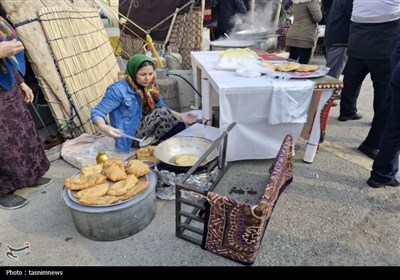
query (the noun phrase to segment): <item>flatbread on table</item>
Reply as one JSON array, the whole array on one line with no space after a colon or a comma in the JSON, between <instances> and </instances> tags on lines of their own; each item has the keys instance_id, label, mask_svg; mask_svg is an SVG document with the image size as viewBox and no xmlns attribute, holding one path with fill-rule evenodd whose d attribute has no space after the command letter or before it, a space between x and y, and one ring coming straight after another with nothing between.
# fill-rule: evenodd
<instances>
[{"instance_id":1,"label":"flatbread on table","mask_svg":"<svg viewBox=\"0 0 400 280\"><path fill-rule=\"evenodd\" d=\"M300 64L300 66L294 71L299 72L311 72L315 71L319 69L319 65L302 64Z\"/></svg>"},{"instance_id":2,"label":"flatbread on table","mask_svg":"<svg viewBox=\"0 0 400 280\"><path fill-rule=\"evenodd\" d=\"M265 67L270 68L270 69L275 71L277 69L277 65L274 64L270 61L265 61L267 60L263 61L262 62L262 63Z\"/></svg>"},{"instance_id":3,"label":"flatbread on table","mask_svg":"<svg viewBox=\"0 0 400 280\"><path fill-rule=\"evenodd\" d=\"M287 62L289 63L282 64L277 66L276 69L278 71L284 72L297 71L297 70L300 66L300 64L296 62Z\"/></svg>"}]
</instances>

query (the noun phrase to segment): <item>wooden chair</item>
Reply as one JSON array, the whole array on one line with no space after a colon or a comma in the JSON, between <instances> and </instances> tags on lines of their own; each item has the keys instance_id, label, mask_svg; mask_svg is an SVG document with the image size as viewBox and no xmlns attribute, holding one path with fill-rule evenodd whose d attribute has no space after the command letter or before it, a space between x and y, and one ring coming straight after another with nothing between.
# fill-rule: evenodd
<instances>
[{"instance_id":1,"label":"wooden chair","mask_svg":"<svg viewBox=\"0 0 400 280\"><path fill-rule=\"evenodd\" d=\"M293 140L291 135L287 135L282 144L277 156L269 170L270 177L264 193L259 203L254 205L221 195L211 190L206 193L202 203L194 203L186 199L182 200L181 191L184 190L194 192L201 195L201 192L189 188L183 183L178 186L176 191L177 217L176 235L179 237L200 245L204 249L208 250L214 253L234 260L244 264L252 264L256 258L272 212L281 193L292 182L293 176L292 154ZM188 203L195 208L191 213L182 211L181 203ZM200 240L184 234L184 230L190 230L200 236ZM196 227L189 224L193 221L199 224L203 223L203 229L200 225ZM186 217L186 220L182 222L182 217ZM204 211L205 215L201 215Z\"/></svg>"}]
</instances>

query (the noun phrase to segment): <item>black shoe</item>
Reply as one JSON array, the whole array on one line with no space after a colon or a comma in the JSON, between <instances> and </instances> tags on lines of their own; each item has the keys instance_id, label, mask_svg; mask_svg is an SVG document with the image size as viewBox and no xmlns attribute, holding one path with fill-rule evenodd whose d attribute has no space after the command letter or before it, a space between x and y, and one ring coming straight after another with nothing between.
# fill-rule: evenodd
<instances>
[{"instance_id":1,"label":"black shoe","mask_svg":"<svg viewBox=\"0 0 400 280\"><path fill-rule=\"evenodd\" d=\"M358 148L358 150L362 152L362 153L366 155L370 158L374 160L379 152L379 149L374 149L369 147L363 142Z\"/></svg>"},{"instance_id":2,"label":"black shoe","mask_svg":"<svg viewBox=\"0 0 400 280\"><path fill-rule=\"evenodd\" d=\"M363 116L362 114L356 113L350 116L342 115L341 114L338 118L339 121L357 120L361 119Z\"/></svg>"},{"instance_id":3,"label":"black shoe","mask_svg":"<svg viewBox=\"0 0 400 280\"><path fill-rule=\"evenodd\" d=\"M371 187L376 188L378 188L386 186L396 187L400 186L400 182L395 179L392 180L386 183L380 183L375 181L370 178L367 180L367 184Z\"/></svg>"},{"instance_id":4,"label":"black shoe","mask_svg":"<svg viewBox=\"0 0 400 280\"><path fill-rule=\"evenodd\" d=\"M42 177L38 179L39 180L35 182L34 185L28 186L29 187L33 187L31 188L38 187L43 187L48 185L52 183L53 181L53 179L52 178Z\"/></svg>"},{"instance_id":5,"label":"black shoe","mask_svg":"<svg viewBox=\"0 0 400 280\"><path fill-rule=\"evenodd\" d=\"M13 194L7 194L0 197L0 208L10 210L17 209L22 207L28 203L28 200L20 196Z\"/></svg>"}]
</instances>

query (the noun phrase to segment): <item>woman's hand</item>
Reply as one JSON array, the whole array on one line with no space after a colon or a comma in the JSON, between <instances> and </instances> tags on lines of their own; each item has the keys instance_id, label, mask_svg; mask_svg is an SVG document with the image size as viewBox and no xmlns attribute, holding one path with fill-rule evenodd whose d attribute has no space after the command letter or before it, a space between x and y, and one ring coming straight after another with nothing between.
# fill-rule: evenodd
<instances>
[{"instance_id":1,"label":"woman's hand","mask_svg":"<svg viewBox=\"0 0 400 280\"><path fill-rule=\"evenodd\" d=\"M185 112L187 113L181 113L180 116L182 121L187 124L191 124L195 122L196 122L197 118L197 115L189 112Z\"/></svg>"},{"instance_id":2,"label":"woman's hand","mask_svg":"<svg viewBox=\"0 0 400 280\"><path fill-rule=\"evenodd\" d=\"M31 103L33 101L34 97L33 93L31 89L27 84L23 82L19 86L22 91L24 95L24 102L29 103Z\"/></svg>"},{"instance_id":3,"label":"woman's hand","mask_svg":"<svg viewBox=\"0 0 400 280\"><path fill-rule=\"evenodd\" d=\"M94 123L102 133L104 133L106 136L114 138L122 137L122 132L118 129L106 124L105 120L100 118L96 120L95 119Z\"/></svg>"},{"instance_id":4,"label":"woman's hand","mask_svg":"<svg viewBox=\"0 0 400 280\"><path fill-rule=\"evenodd\" d=\"M122 134L120 130L109 125L104 125L101 129L102 132L108 136L111 137L115 138L122 137Z\"/></svg>"},{"instance_id":5,"label":"woman's hand","mask_svg":"<svg viewBox=\"0 0 400 280\"><path fill-rule=\"evenodd\" d=\"M10 41L2 41L0 44L0 58L4 57L8 57L14 55L19 52L23 50L24 50L24 48L23 44L15 39L14 39Z\"/></svg>"}]
</instances>

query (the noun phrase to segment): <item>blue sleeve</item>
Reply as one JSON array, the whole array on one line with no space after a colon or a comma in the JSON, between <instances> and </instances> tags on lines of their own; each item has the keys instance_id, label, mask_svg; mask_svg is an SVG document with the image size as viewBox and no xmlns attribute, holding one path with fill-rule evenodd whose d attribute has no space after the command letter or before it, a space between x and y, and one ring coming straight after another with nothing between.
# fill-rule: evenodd
<instances>
[{"instance_id":1,"label":"blue sleeve","mask_svg":"<svg viewBox=\"0 0 400 280\"><path fill-rule=\"evenodd\" d=\"M160 96L158 103L157 101L157 107L161 108L162 107L166 107L166 106L164 102L161 93Z\"/></svg>"},{"instance_id":2,"label":"blue sleeve","mask_svg":"<svg viewBox=\"0 0 400 280\"><path fill-rule=\"evenodd\" d=\"M118 87L113 84L107 88L107 90L105 94L100 102L96 107L91 110L91 121L93 122L100 118L104 119L105 122L108 123L106 117L108 114L120 106L122 101L122 96L119 91Z\"/></svg>"}]
</instances>

